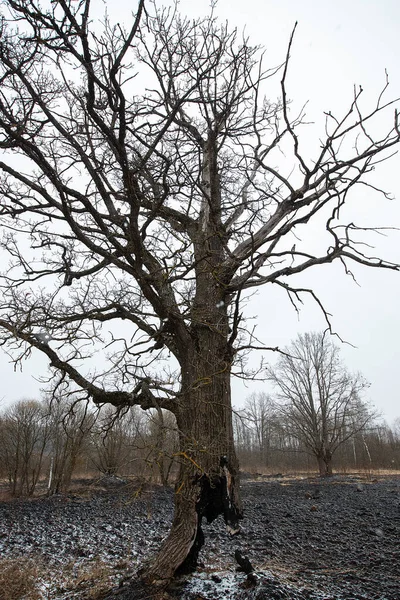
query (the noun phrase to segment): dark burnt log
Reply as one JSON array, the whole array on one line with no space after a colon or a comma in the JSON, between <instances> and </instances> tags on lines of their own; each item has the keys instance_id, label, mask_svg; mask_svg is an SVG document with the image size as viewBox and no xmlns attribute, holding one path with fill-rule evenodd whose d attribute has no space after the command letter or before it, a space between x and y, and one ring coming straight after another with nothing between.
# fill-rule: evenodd
<instances>
[{"instance_id":1,"label":"dark burnt log","mask_svg":"<svg viewBox=\"0 0 400 600\"><path fill-rule=\"evenodd\" d=\"M251 574L254 570L254 569L250 561L247 556L243 556L240 551L241 550L236 549L235 552L235 559L239 566L236 571L243 572L248 575Z\"/></svg>"}]
</instances>

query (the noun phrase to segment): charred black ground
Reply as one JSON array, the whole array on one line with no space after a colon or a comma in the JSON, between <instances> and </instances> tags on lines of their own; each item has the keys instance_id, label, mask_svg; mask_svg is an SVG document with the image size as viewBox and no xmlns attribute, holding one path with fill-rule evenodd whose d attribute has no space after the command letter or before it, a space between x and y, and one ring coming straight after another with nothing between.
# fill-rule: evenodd
<instances>
[{"instance_id":1,"label":"charred black ground","mask_svg":"<svg viewBox=\"0 0 400 600\"><path fill-rule=\"evenodd\" d=\"M242 534L232 538L225 532L222 519L204 525L205 545L200 556L198 575L181 580L169 592L173 597L191 600L253 599L366 600L400 600L400 477L378 477L374 479L336 476L327 480L286 478L242 478L245 515ZM116 588L107 596L128 599L141 597L128 582L118 589L117 579L123 577L117 568L123 560L131 573L135 572L143 559L156 549L168 529L172 515L173 491L157 487L145 489L115 481L101 481L74 494L25 501L15 500L0 502L0 553L2 557L44 557L48 565L55 569L69 561L78 564L99 558L116 566ZM248 559L256 572L248 575L236 572L235 550ZM82 591L75 595L59 586L50 597L56 599L88 597Z\"/></svg>"}]
</instances>

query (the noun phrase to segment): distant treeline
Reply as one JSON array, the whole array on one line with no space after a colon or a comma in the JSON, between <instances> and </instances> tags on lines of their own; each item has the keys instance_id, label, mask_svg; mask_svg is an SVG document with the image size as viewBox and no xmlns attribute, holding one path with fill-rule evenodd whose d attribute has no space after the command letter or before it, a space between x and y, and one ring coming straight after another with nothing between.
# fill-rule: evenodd
<instances>
[{"instance_id":1,"label":"distant treeline","mask_svg":"<svg viewBox=\"0 0 400 600\"><path fill-rule=\"evenodd\" d=\"M144 412L136 406L117 412L109 406L98 409L63 399L21 400L4 409L0 414L0 477L8 486L12 496L31 496L40 489L41 493L53 494L68 491L74 477L95 477L108 476L137 477L166 484L175 481L179 466L178 435L175 420L170 413L158 410ZM235 437L242 470L265 473L317 471L315 457L306 445L288 429L278 407L268 395L261 394L248 397L244 408L234 414ZM369 422L367 426L344 441L336 451L334 459L334 470L341 472L351 471L400 470L400 418L392 426L379 422Z\"/></svg>"},{"instance_id":2,"label":"distant treeline","mask_svg":"<svg viewBox=\"0 0 400 600\"><path fill-rule=\"evenodd\" d=\"M358 402L354 410L339 421L334 421L327 416L324 420L317 411L314 419L307 421L307 416L298 412L294 415L271 397L262 393L251 395L246 401L244 409L234 413L234 422L236 445L242 470L252 471L256 470L267 473L282 472L316 471L318 466L317 455L318 445L321 441L323 430L334 442L332 456L333 469L337 472L384 470L400 470L400 417L390 426L372 412L368 412L368 405ZM316 425L313 432L311 424Z\"/></svg>"},{"instance_id":3,"label":"distant treeline","mask_svg":"<svg viewBox=\"0 0 400 600\"><path fill-rule=\"evenodd\" d=\"M174 471L175 454L177 454L177 434L174 420L171 415L160 410L144 412L136 406L117 412L108 405L99 410L90 405L63 399L47 400L21 400L8 407L0 413L0 478L8 482L11 494L15 496L32 496L39 485L50 494L68 491L73 477L82 476L135 476L167 484Z\"/></svg>"}]
</instances>

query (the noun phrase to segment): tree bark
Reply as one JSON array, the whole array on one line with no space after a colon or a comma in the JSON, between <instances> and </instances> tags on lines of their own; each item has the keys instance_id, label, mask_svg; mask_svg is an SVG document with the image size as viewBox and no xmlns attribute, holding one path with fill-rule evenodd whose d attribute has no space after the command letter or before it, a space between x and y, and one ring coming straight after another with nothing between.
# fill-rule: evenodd
<instances>
[{"instance_id":1,"label":"tree bark","mask_svg":"<svg viewBox=\"0 0 400 600\"><path fill-rule=\"evenodd\" d=\"M167 583L175 574L191 572L196 568L198 555L204 542L202 523L204 516L209 523L222 514L228 531L232 535L239 531L239 520L243 517L239 489L238 463L234 449L230 386L230 365L220 353L196 351L192 348L187 353L187 359L183 371L182 397L176 411L176 415L179 433L180 447L177 457L180 463L180 471L175 490L175 511L171 530L155 559L143 572L144 579L151 584Z\"/></svg>"},{"instance_id":2,"label":"tree bark","mask_svg":"<svg viewBox=\"0 0 400 600\"><path fill-rule=\"evenodd\" d=\"M332 468L332 457L329 452L324 454L318 455L317 456L318 465L319 469L319 473L321 477L328 477L332 476L333 473Z\"/></svg>"}]
</instances>

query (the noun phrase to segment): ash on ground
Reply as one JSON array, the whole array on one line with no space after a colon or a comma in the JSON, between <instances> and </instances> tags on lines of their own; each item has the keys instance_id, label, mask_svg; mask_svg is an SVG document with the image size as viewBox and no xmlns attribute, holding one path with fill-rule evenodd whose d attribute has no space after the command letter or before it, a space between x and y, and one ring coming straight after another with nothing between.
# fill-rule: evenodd
<instances>
[{"instance_id":1,"label":"ash on ground","mask_svg":"<svg viewBox=\"0 0 400 600\"><path fill-rule=\"evenodd\" d=\"M169 597L193 600L400 600L400 477L379 477L374 480L351 477L335 476L326 480L307 478L243 478L242 488L245 516L240 535L230 539L220 519L204 528L206 539L197 573L188 578L178 580L169 591ZM0 501L0 555L2 559L30 558L47 566L47 579L42 582L43 598L54 600L94 598L89 580L79 589L71 587L73 576L92 565L108 566L110 588L115 589L115 598L136 600L130 581L144 560L155 551L168 531L172 517L173 490L156 486L144 488L119 481L102 481L80 488L78 493L26 500ZM248 558L255 569L251 576L236 571L235 549ZM67 564L70 576L65 576Z\"/></svg>"}]
</instances>

